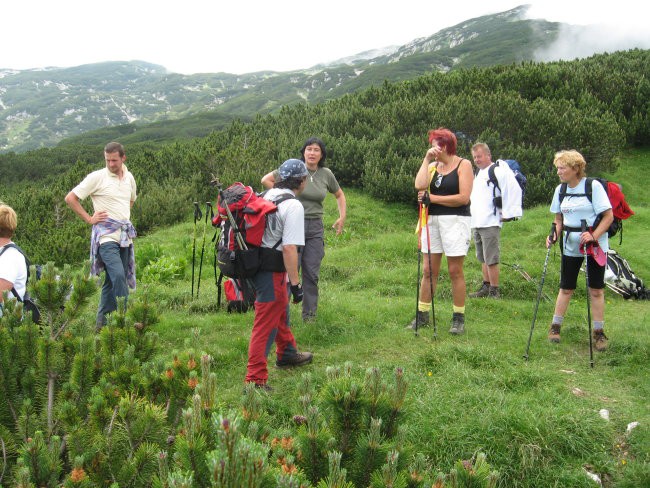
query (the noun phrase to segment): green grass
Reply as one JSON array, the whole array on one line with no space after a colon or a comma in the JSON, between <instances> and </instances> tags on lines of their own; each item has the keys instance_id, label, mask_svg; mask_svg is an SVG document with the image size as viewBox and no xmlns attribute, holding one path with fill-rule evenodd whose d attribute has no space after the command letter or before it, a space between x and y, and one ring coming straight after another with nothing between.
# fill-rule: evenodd
<instances>
[{"instance_id":1,"label":"green grass","mask_svg":"<svg viewBox=\"0 0 650 488\"><path fill-rule=\"evenodd\" d=\"M315 352L314 365L295 371L270 370L270 382L275 388L266 405L280 426L296 412L295 384L303 371L310 371L317 383L323 380L326 367L351 361L357 369L377 366L387 372L398 366L404 367L409 382L408 419L410 438L439 470L447 472L457 459L467 459L480 450L487 454L488 462L501 473L500 486L595 486L585 475L585 467L600 474L606 486L648 486L650 478L650 381L647 374L650 361L650 302L626 301L609 291L606 295L606 331L610 339L609 351L595 354L595 366L590 369L584 279L580 282L566 318L560 345L545 341L559 278L559 249L552 250L544 288L550 299L541 301L527 363L523 360L546 251L543 243L552 218L547 206L526 210L523 220L504 225L502 261L526 271L536 282L529 282L512 266L501 266L502 300L468 299L466 334L457 338L447 333L452 311L448 276L443 269L436 301L437 339L430 328L422 329L418 337L403 328L414 315L417 260L416 209L401 205L386 205L358 192L346 190L349 204L347 230L341 238L328 231L322 272L319 314L316 323L302 323L298 306L292 306L292 326L300 349ZM239 315L218 311L209 228L199 298L191 299L192 234L191 204L188 204L188 222L139 239L139 249L160 247L157 252L187 262L184 278L164 284L140 285L138 295L147 289L159 304L163 317L157 328L165 360L170 360L174 351L189 348L214 356L223 406L239 406L253 313ZM627 197L636 215L626 222L622 247L615 238L612 245L630 262L634 270L649 281L650 258L645 239L649 216L646 169L650 151L634 151L621 160L621 169L611 178L622 183ZM469 293L481 284L480 268L471 249L464 268ZM334 221L335 201L327 198L326 227ZM197 243L197 274L203 227L199 228ZM641 425L627 435L626 426L636 420ZM608 409L610 421L600 418L600 409Z\"/></svg>"}]
</instances>

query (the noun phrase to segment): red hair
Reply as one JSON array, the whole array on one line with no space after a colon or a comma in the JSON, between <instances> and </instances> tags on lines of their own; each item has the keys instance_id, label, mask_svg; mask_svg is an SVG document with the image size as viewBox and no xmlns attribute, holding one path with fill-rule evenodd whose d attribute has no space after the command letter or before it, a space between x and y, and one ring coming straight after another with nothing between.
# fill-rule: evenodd
<instances>
[{"instance_id":1,"label":"red hair","mask_svg":"<svg viewBox=\"0 0 650 488\"><path fill-rule=\"evenodd\" d=\"M456 155L457 145L457 139L454 133L448 129L441 127L434 130L430 130L428 133L429 141L430 145L434 140L437 141L440 147L445 149L448 155Z\"/></svg>"}]
</instances>

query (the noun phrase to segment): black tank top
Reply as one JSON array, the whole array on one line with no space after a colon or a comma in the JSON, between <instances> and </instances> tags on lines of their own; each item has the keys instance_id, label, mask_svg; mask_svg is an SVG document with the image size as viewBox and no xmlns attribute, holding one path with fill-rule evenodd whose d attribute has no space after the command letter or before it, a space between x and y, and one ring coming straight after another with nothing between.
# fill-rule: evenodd
<instances>
[{"instance_id":1,"label":"black tank top","mask_svg":"<svg viewBox=\"0 0 650 488\"><path fill-rule=\"evenodd\" d=\"M444 196L451 195L455 195L459 193L459 182L458 169L463 160L461 159L456 167L449 173L445 175L436 172L430 184L429 193L433 195L439 195ZM429 203L429 215L448 215L471 216L470 209L470 203L456 207L451 207L442 205L435 203Z\"/></svg>"}]
</instances>

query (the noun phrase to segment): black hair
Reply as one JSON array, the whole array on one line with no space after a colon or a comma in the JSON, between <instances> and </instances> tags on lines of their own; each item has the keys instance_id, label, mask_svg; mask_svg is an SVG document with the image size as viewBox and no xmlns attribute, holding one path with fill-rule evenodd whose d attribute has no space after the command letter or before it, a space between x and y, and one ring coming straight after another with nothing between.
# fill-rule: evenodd
<instances>
[{"instance_id":1,"label":"black hair","mask_svg":"<svg viewBox=\"0 0 650 488\"><path fill-rule=\"evenodd\" d=\"M304 163L305 159L304 154L307 147L313 144L318 144L321 149L322 154L321 158L318 163L318 167L325 167L324 162L327 156L327 152L325 144L322 140L316 137L312 137L307 139L303 145L300 151L301 155L301 159Z\"/></svg>"},{"instance_id":2,"label":"black hair","mask_svg":"<svg viewBox=\"0 0 650 488\"><path fill-rule=\"evenodd\" d=\"M303 181L305 180L306 176L300 177L290 177L286 179L274 182L274 188L295 190L299 188Z\"/></svg>"}]
</instances>

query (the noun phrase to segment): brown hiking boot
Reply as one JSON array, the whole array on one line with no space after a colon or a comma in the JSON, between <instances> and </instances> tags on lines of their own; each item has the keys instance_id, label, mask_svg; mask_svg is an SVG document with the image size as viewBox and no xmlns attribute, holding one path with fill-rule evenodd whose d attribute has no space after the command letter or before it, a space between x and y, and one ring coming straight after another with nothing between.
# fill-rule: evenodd
<instances>
[{"instance_id":1,"label":"brown hiking boot","mask_svg":"<svg viewBox=\"0 0 650 488\"><path fill-rule=\"evenodd\" d=\"M458 313L454 312L452 318L452 325L448 333L455 335L460 335L464 333L465 317L463 313Z\"/></svg>"},{"instance_id":2,"label":"brown hiking boot","mask_svg":"<svg viewBox=\"0 0 650 488\"><path fill-rule=\"evenodd\" d=\"M548 340L551 342L555 343L559 343L560 341L560 333L561 325L557 324L552 324L549 331L548 336Z\"/></svg>"},{"instance_id":3,"label":"brown hiking boot","mask_svg":"<svg viewBox=\"0 0 650 488\"><path fill-rule=\"evenodd\" d=\"M481 287L475 292L469 294L470 299L471 298L475 298L486 297L489 295L490 287L489 283L485 282L483 282Z\"/></svg>"},{"instance_id":4,"label":"brown hiking boot","mask_svg":"<svg viewBox=\"0 0 650 488\"><path fill-rule=\"evenodd\" d=\"M608 345L608 339L604 333L604 329L595 329L592 333L592 338L594 346L597 351L603 351L607 349Z\"/></svg>"},{"instance_id":5,"label":"brown hiking boot","mask_svg":"<svg viewBox=\"0 0 650 488\"><path fill-rule=\"evenodd\" d=\"M499 286L489 286L488 298L496 299L500 299L501 298Z\"/></svg>"},{"instance_id":6,"label":"brown hiking boot","mask_svg":"<svg viewBox=\"0 0 650 488\"><path fill-rule=\"evenodd\" d=\"M280 360L276 360L276 367L282 369L303 366L308 364L312 362L313 356L312 352L299 352L294 355L288 358Z\"/></svg>"},{"instance_id":7,"label":"brown hiking boot","mask_svg":"<svg viewBox=\"0 0 650 488\"><path fill-rule=\"evenodd\" d=\"M430 318L429 317L429 312L427 311L421 312L423 311L417 311L416 319L415 317L410 324L405 327L408 329L416 330L416 321L417 323L417 328L428 327Z\"/></svg>"}]
</instances>

